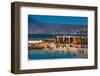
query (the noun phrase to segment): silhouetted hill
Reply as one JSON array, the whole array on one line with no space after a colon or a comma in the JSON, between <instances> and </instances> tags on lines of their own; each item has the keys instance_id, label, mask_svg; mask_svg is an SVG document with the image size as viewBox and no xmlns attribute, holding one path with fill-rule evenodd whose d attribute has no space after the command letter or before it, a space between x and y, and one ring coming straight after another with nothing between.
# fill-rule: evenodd
<instances>
[{"instance_id":1,"label":"silhouetted hill","mask_svg":"<svg viewBox=\"0 0 100 76\"><path fill-rule=\"evenodd\" d=\"M72 33L75 34L73 33L81 34L79 33L83 34L87 34L87 28L88 30L87 25L79 25L65 24L59 24L51 23L47 23L41 22L31 18L29 18L28 23L29 21L28 26L28 33L31 34L29 33L34 34L46 34L59 33Z\"/></svg>"}]
</instances>

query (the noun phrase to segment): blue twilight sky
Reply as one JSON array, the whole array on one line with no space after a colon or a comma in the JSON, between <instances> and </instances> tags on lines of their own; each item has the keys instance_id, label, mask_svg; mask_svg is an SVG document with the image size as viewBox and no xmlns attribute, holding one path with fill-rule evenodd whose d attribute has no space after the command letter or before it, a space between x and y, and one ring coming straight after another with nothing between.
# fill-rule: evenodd
<instances>
[{"instance_id":1,"label":"blue twilight sky","mask_svg":"<svg viewBox=\"0 0 100 76\"><path fill-rule=\"evenodd\" d=\"M68 16L59 16L45 15L28 15L28 20L34 19L32 20L36 20L40 22L49 23L62 24L69 24L82 25L87 25L88 23L88 17L82 17ZM30 18L31 18L31 19L30 19Z\"/></svg>"}]
</instances>

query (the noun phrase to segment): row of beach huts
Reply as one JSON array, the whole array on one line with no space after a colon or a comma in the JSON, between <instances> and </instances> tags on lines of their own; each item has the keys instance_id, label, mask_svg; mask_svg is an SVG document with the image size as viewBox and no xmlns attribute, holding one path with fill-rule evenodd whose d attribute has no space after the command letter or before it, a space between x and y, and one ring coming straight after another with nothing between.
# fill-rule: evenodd
<instances>
[{"instance_id":1,"label":"row of beach huts","mask_svg":"<svg viewBox=\"0 0 100 76\"><path fill-rule=\"evenodd\" d=\"M71 34L57 34L59 35L55 34L54 37L54 41L57 45L57 43L68 44L87 44L88 42L88 40L87 35L81 35L83 34L79 35L81 34L76 35L75 33L75 35Z\"/></svg>"}]
</instances>

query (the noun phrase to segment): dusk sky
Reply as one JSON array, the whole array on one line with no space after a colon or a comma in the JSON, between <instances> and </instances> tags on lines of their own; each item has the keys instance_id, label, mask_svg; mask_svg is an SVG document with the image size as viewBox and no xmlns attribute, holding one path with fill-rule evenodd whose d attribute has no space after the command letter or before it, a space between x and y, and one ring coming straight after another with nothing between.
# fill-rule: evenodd
<instances>
[{"instance_id":1,"label":"dusk sky","mask_svg":"<svg viewBox=\"0 0 100 76\"><path fill-rule=\"evenodd\" d=\"M30 18L31 18L38 21L46 23L50 23L61 24L69 24L82 25L87 25L88 23L88 17L77 17L73 16L75 17L71 16L57 16L43 15L28 15L28 19L30 20Z\"/></svg>"}]
</instances>

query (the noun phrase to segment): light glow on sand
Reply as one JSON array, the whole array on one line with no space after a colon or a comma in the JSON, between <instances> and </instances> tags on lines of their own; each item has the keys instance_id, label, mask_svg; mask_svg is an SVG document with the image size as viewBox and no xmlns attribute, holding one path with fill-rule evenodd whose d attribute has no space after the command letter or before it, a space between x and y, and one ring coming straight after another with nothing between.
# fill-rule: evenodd
<instances>
[{"instance_id":1,"label":"light glow on sand","mask_svg":"<svg viewBox=\"0 0 100 76\"><path fill-rule=\"evenodd\" d=\"M28 43L39 43L44 41L41 40L37 40L33 41L29 40Z\"/></svg>"}]
</instances>

